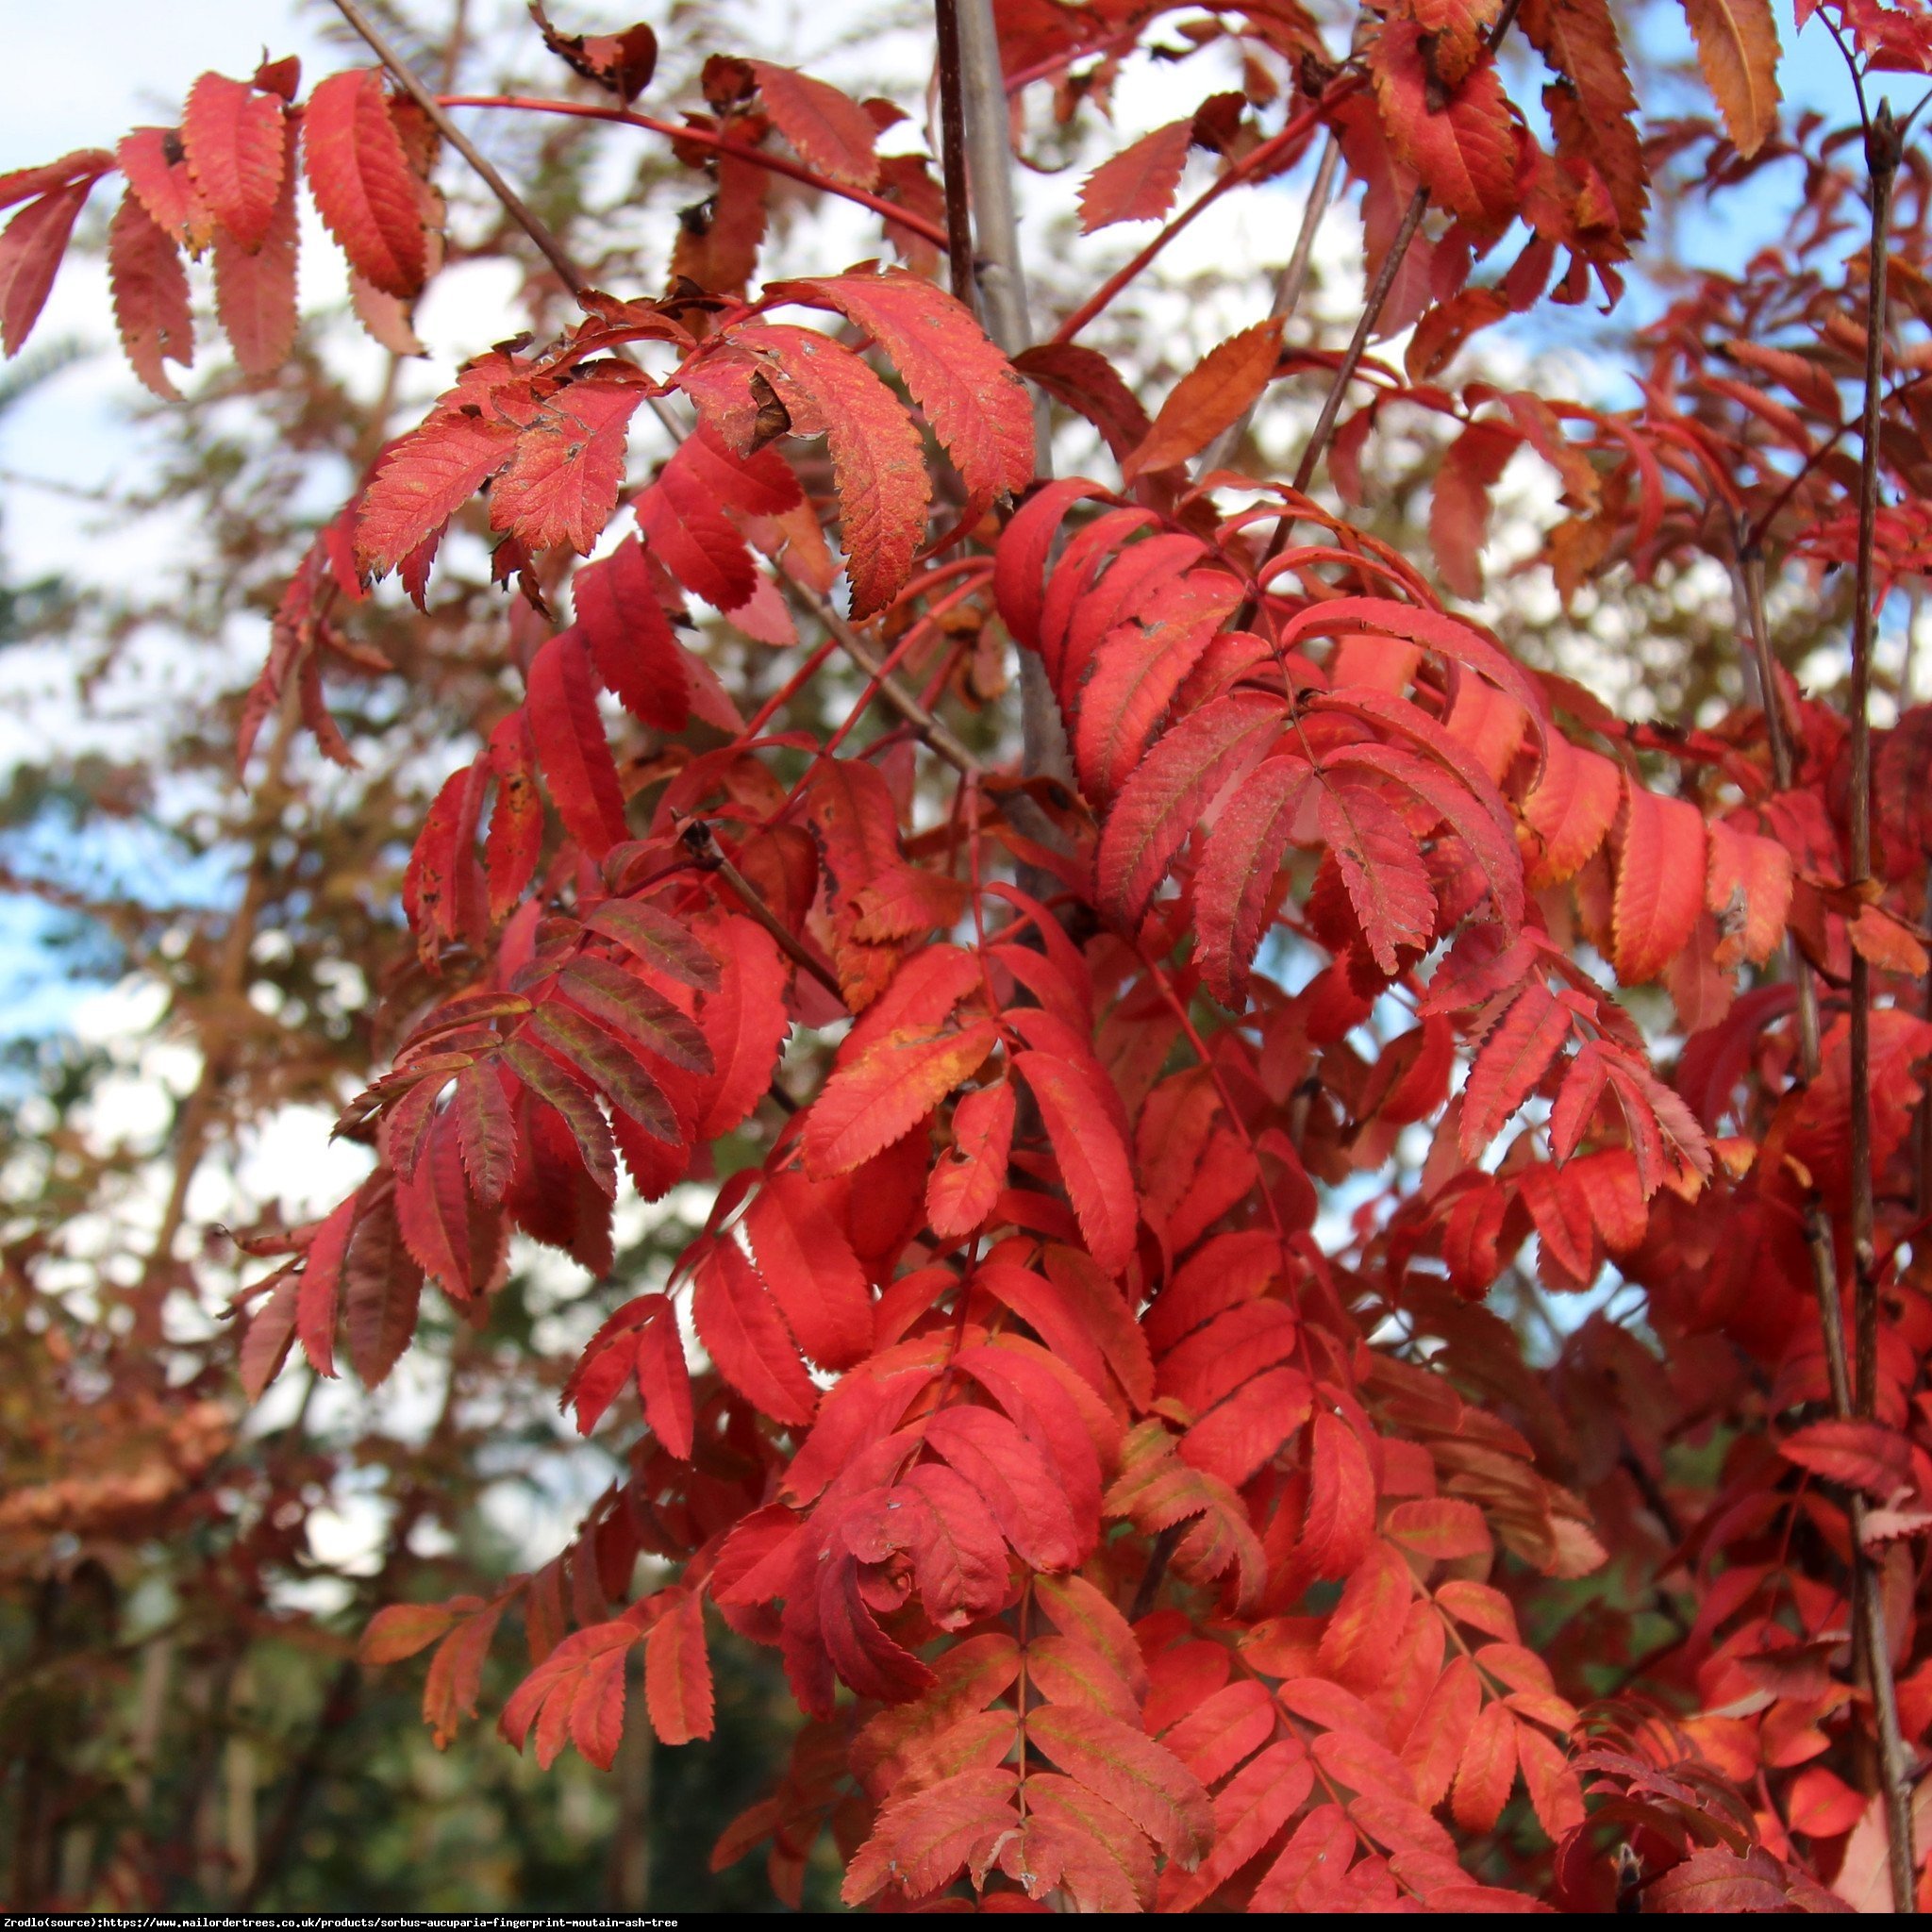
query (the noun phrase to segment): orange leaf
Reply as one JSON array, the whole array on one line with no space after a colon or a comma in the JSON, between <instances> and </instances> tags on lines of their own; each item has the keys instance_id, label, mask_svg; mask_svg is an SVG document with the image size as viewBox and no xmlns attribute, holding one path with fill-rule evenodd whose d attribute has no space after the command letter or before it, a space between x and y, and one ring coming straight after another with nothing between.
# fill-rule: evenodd
<instances>
[{"instance_id":1,"label":"orange leaf","mask_svg":"<svg viewBox=\"0 0 1932 1932\"><path fill-rule=\"evenodd\" d=\"M1625 785L1625 806L1615 891L1613 962L1619 980L1627 986L1656 978L1689 941L1703 907L1707 862L1704 821L1696 806L1686 799L1660 797L1631 778Z\"/></svg>"},{"instance_id":2,"label":"orange leaf","mask_svg":"<svg viewBox=\"0 0 1932 1932\"><path fill-rule=\"evenodd\" d=\"M1282 324L1277 317L1253 325L1220 343L1176 385L1162 406L1142 443L1122 463L1123 477L1129 484L1143 474L1187 460L1247 411L1272 376L1279 354Z\"/></svg>"},{"instance_id":3,"label":"orange leaf","mask_svg":"<svg viewBox=\"0 0 1932 1932\"><path fill-rule=\"evenodd\" d=\"M1495 1701L1486 1706L1469 1732L1457 1770L1452 1802L1455 1819L1465 1830L1479 1833L1492 1829L1508 1796L1517 1771L1516 1721L1507 1707Z\"/></svg>"},{"instance_id":4,"label":"orange leaf","mask_svg":"<svg viewBox=\"0 0 1932 1932\"><path fill-rule=\"evenodd\" d=\"M995 1023L984 1020L957 1032L924 1026L889 1033L850 1064L836 1071L810 1110L804 1131L803 1145L808 1173L821 1178L852 1171L902 1138L983 1063L999 1036Z\"/></svg>"},{"instance_id":5,"label":"orange leaf","mask_svg":"<svg viewBox=\"0 0 1932 1932\"><path fill-rule=\"evenodd\" d=\"M1700 66L1721 111L1733 144L1747 158L1755 154L1776 126L1779 102L1777 73L1779 51L1776 25L1769 0L1681 0L1696 45Z\"/></svg>"}]
</instances>

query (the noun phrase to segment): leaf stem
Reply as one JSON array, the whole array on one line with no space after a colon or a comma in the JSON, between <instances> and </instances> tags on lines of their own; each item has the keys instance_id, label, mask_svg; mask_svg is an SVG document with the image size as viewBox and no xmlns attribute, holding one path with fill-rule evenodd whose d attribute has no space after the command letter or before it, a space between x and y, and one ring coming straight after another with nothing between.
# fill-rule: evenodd
<instances>
[{"instance_id":1,"label":"leaf stem","mask_svg":"<svg viewBox=\"0 0 1932 1932\"><path fill-rule=\"evenodd\" d=\"M715 872L743 903L747 910L796 964L805 970L843 1005L846 997L835 974L792 931L774 916L755 886L743 876L717 844L708 823L696 818L685 826L680 838L702 867Z\"/></svg>"},{"instance_id":2,"label":"leaf stem","mask_svg":"<svg viewBox=\"0 0 1932 1932\"><path fill-rule=\"evenodd\" d=\"M601 121L640 128L743 160L867 208L941 248L948 244L947 231L918 213L860 187L837 181L800 163L706 129L674 124L629 109L541 96L450 93L436 98L439 108L507 108ZM460 149L475 165L478 165L469 149Z\"/></svg>"}]
</instances>

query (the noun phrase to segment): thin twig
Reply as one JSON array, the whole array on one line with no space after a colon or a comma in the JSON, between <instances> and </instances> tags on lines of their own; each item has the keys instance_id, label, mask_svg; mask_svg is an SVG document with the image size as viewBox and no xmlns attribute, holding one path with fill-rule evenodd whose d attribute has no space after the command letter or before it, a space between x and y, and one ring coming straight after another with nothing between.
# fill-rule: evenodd
<instances>
[{"instance_id":1,"label":"thin twig","mask_svg":"<svg viewBox=\"0 0 1932 1932\"><path fill-rule=\"evenodd\" d=\"M558 240L520 198L492 165L451 120L434 93L422 82L355 0L335 0L340 12L431 121L441 136L477 173L507 211L549 261L573 296L580 293L589 285Z\"/></svg>"},{"instance_id":2,"label":"thin twig","mask_svg":"<svg viewBox=\"0 0 1932 1932\"><path fill-rule=\"evenodd\" d=\"M872 192L820 174L805 164L709 130L675 124L630 109L589 102L510 94L447 93L438 97L438 106L516 110L549 114L631 126L737 158L869 209L887 220L941 247L947 241L945 230L913 210Z\"/></svg>"},{"instance_id":3,"label":"thin twig","mask_svg":"<svg viewBox=\"0 0 1932 1932\"><path fill-rule=\"evenodd\" d=\"M1899 134L1888 102L1882 102L1866 131L1865 147L1871 181L1871 236L1869 256L1866 357L1850 699L1849 827L1851 886L1855 893L1871 882L1871 740L1869 711L1874 619L1874 568L1888 279L1887 256L1891 192L1900 156ZM1874 1414L1876 1394L1878 1325L1870 1075L1870 966L1854 947L1850 982L1851 1229L1856 1272L1857 1400L1860 1417Z\"/></svg>"},{"instance_id":4,"label":"thin twig","mask_svg":"<svg viewBox=\"0 0 1932 1932\"><path fill-rule=\"evenodd\" d=\"M1270 314L1286 322L1293 317L1306 289L1316 237L1330 202L1341 159L1339 143L1331 130L1325 139L1315 176L1308 192L1293 251L1277 282ZM1258 398L1210 444L1200 459L1200 475L1207 475L1224 466L1241 444L1258 407Z\"/></svg>"},{"instance_id":5,"label":"thin twig","mask_svg":"<svg viewBox=\"0 0 1932 1932\"><path fill-rule=\"evenodd\" d=\"M1342 401L1391 290L1402 261L1430 203L1427 188L1417 187L1370 291L1347 349L1336 370L1294 475L1292 487L1298 494L1305 494L1335 427ZM1281 553L1296 519L1291 511L1284 511L1278 518L1256 571L1257 586L1236 617L1234 627L1242 631L1252 626L1260 602L1260 583L1270 563Z\"/></svg>"},{"instance_id":6,"label":"thin twig","mask_svg":"<svg viewBox=\"0 0 1932 1932\"><path fill-rule=\"evenodd\" d=\"M708 823L698 818L683 828L682 840L703 868L715 872L744 904L746 909L797 965L806 971L843 1005L845 996L835 974L801 940L774 914L756 887L740 872L717 844Z\"/></svg>"}]
</instances>

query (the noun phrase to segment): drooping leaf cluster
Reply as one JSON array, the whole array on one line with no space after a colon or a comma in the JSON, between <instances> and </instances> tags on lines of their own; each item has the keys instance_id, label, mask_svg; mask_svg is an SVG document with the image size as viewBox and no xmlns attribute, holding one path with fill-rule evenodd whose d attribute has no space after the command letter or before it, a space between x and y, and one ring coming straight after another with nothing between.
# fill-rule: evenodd
<instances>
[{"instance_id":1,"label":"drooping leaf cluster","mask_svg":"<svg viewBox=\"0 0 1932 1932\"><path fill-rule=\"evenodd\" d=\"M254 1399L292 1361L381 1384L433 1303L485 1321L517 1234L611 1275L613 1200L711 1180L703 1225L645 1291L614 1301L559 1392L577 1427L624 1443L623 1473L552 1561L489 1592L382 1607L362 1640L372 1666L429 1652L424 1708L441 1741L470 1713L507 1617L520 1621L529 1668L499 1714L512 1743L611 1765L629 1722L677 1746L713 1733L712 1632L774 1648L807 1723L778 1790L724 1831L721 1862L764 1846L781 1896L828 1828L850 1903L1307 1911L1397 1907L1818 1908L1878 1895L1887 1833L1873 1740L1932 1733L1920 1577L1932 1507L1922 1218L1932 1199L1924 1098L1929 709L1905 708L1875 754L1875 866L1860 876L1847 720L1782 668L1765 626L1764 578L1818 586L1871 541L1883 597L1926 569L1927 174L1908 159L1887 245L1892 327L1868 359L1865 150L1778 112L1776 31L1766 0L1686 0L1717 122L1648 126L1606 0L1381 6L1341 23L1277 0L1219 13L1041 1L999 10L1008 95L1074 123L1163 32L1238 57L1243 82L1098 163L1081 192L1082 227L1188 219L1332 142L1360 197L1373 329L1406 339L1401 363L1291 342L1279 314L1230 335L1152 407L1082 334L1129 280L1124 270L1010 361L938 276L946 204L924 160L877 151L897 111L765 60L714 56L681 126L650 114L650 36L543 36L598 99L708 176L661 293L581 288L568 326L485 350L364 472L288 580L241 739L298 715L326 757L349 760L320 673L375 668L358 636L391 574L429 622L453 534L488 538L522 681L434 796L401 888L414 952L385 1008L386 1063L341 1117L373 1171L316 1223L259 1235L236 1369ZM375 66L301 85L277 63L192 89L179 125L1 180L0 321L24 341L92 186L123 174L109 252L123 342L151 389L192 354L187 257L211 258L217 309L244 374L268 382L293 342L297 175L348 261L358 314L391 346L443 251L436 124ZM1697 722L1635 723L1507 646L1477 604L1492 494L1522 450L1557 481L1539 558L1566 598L1716 562L1736 576L1744 703ZM1790 156L1807 168L1791 252L1694 279L1644 334L1638 408L1450 375L1474 337L1541 305L1618 299L1662 190L1697 167L1714 194ZM754 286L777 178L860 205L902 258ZM1276 382L1334 380L1325 481L1194 468ZM1037 666L1065 760L977 756L947 724L1008 645ZM1444 430L1422 555L1370 528L1377 432L1420 419ZM1596 1306L1541 1363L1486 1302L1585 1296L1609 1278L1637 1291L1642 1324ZM1866 0L1825 18L1871 71L1932 68L1932 22ZM787 706L842 652L864 672L858 708L834 730L788 729ZM1110 475L1045 475L1037 397L1097 430ZM708 612L785 666L775 691L729 688L695 625ZM1878 1310L1852 1407L1834 1378L1833 1336ZM1869 367L1879 371L1878 514L1856 458ZM723 1178L711 1150L762 1108L772 1132ZM780 1071L791 1039L824 1048L808 1092ZM75 1499L43 1484L20 1505L55 1528ZM1876 1192L1876 1241L1859 1251L1859 1174ZM1173 216L1197 150L1213 179Z\"/></svg>"}]
</instances>

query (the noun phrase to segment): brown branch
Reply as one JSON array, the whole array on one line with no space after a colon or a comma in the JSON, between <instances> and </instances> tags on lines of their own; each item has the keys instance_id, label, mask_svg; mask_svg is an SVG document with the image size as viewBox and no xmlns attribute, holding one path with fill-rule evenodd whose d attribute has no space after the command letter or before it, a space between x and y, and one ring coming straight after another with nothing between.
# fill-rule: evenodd
<instances>
[{"instance_id":1,"label":"brown branch","mask_svg":"<svg viewBox=\"0 0 1932 1932\"><path fill-rule=\"evenodd\" d=\"M941 169L946 210L946 243L952 293L977 317L977 295L968 183L958 0L935 0L938 88L940 100Z\"/></svg>"},{"instance_id":2,"label":"brown branch","mask_svg":"<svg viewBox=\"0 0 1932 1932\"><path fill-rule=\"evenodd\" d=\"M1850 699L1851 719L1849 796L1850 883L1856 892L1871 880L1871 741L1869 708L1874 618L1874 566L1888 285L1887 254L1891 191L1900 157L1900 138L1888 103L1881 103L1864 141L1871 181L1871 235L1869 259L1866 357ZM1870 1418L1875 1406L1878 1324L1870 1078L1870 966L1855 947L1851 963L1850 1005L1851 1165L1851 1230L1856 1272L1857 1398L1858 1415Z\"/></svg>"},{"instance_id":3,"label":"brown branch","mask_svg":"<svg viewBox=\"0 0 1932 1932\"><path fill-rule=\"evenodd\" d=\"M833 971L773 913L757 888L741 874L717 845L708 824L701 819L691 821L684 829L681 839L702 868L714 872L731 888L750 914L801 969L807 972L843 1005L845 996Z\"/></svg>"},{"instance_id":4,"label":"brown branch","mask_svg":"<svg viewBox=\"0 0 1932 1932\"><path fill-rule=\"evenodd\" d=\"M1857 891L1871 879L1871 744L1869 705L1874 622L1874 567L1888 286L1888 247L1891 192L1901 153L1901 136L1888 103L1882 102L1865 127L1865 151L1872 188L1858 537L1852 646L1849 829L1851 883ZM1870 966L1855 947L1850 982L1851 1226L1855 1276L1857 1413L1868 1418L1875 1412L1878 1327L1870 1069ZM1877 1574L1862 1544L1863 1500L1854 1495L1848 1503L1855 1550L1861 1566L1862 1647L1878 1721L1890 1873L1894 1910L1912 1909L1914 1869L1909 1769L1901 1732Z\"/></svg>"}]
</instances>

